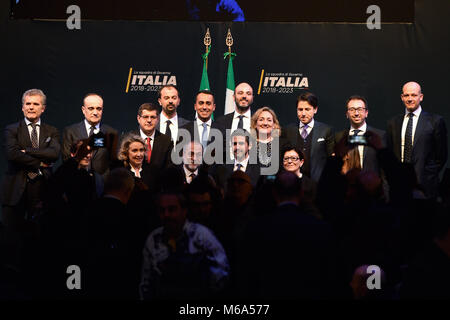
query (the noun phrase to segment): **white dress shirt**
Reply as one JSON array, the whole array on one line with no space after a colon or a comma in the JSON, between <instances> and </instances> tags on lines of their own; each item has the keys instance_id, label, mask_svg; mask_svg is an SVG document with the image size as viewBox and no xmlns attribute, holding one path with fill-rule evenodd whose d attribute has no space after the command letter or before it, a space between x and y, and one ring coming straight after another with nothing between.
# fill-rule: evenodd
<instances>
[{"instance_id":1,"label":"white dress shirt","mask_svg":"<svg viewBox=\"0 0 450 320\"><path fill-rule=\"evenodd\" d=\"M183 167L186 179L186 181L189 185L192 182L193 178L189 176L192 174L195 174L196 177L198 174L198 169L197 169L193 172L189 170L184 166Z\"/></svg>"},{"instance_id":2,"label":"white dress shirt","mask_svg":"<svg viewBox=\"0 0 450 320\"><path fill-rule=\"evenodd\" d=\"M91 124L85 119L84 121L86 129L87 135L89 137L90 130L91 128ZM95 126L93 134L97 134L100 130L100 122L95 125Z\"/></svg>"},{"instance_id":3,"label":"white dress shirt","mask_svg":"<svg viewBox=\"0 0 450 320\"><path fill-rule=\"evenodd\" d=\"M140 135L143 140L144 138L145 143L147 143L146 140L148 138L152 139L150 141L150 143L153 151L154 138L155 136L155 129L153 132L151 136L147 136L142 130L141 128L140 131Z\"/></svg>"},{"instance_id":4,"label":"white dress shirt","mask_svg":"<svg viewBox=\"0 0 450 320\"><path fill-rule=\"evenodd\" d=\"M359 128L354 128L352 125L349 131L349 135L354 135L354 130L360 130L357 135L363 135L366 133L367 129L367 124L365 123ZM363 168L363 164L364 146L362 145L358 145L358 149L360 160L361 169Z\"/></svg>"},{"instance_id":5,"label":"white dress shirt","mask_svg":"<svg viewBox=\"0 0 450 320\"><path fill-rule=\"evenodd\" d=\"M250 132L250 128L251 112L250 107L243 115L243 129L244 129L249 132ZM231 132L232 132L237 129L239 121L239 116L242 114L239 114L236 110L233 115L233 119L232 123Z\"/></svg>"},{"instance_id":6,"label":"white dress shirt","mask_svg":"<svg viewBox=\"0 0 450 320\"><path fill-rule=\"evenodd\" d=\"M33 123L26 118L25 117L25 122L27 126L28 131L30 136L30 141L31 139L32 127L33 126L29 125ZM39 119L36 123L37 127L36 125L37 137L38 143L39 145L40 130L41 120Z\"/></svg>"},{"instance_id":7,"label":"white dress shirt","mask_svg":"<svg viewBox=\"0 0 450 320\"><path fill-rule=\"evenodd\" d=\"M402 126L401 137L401 161L403 162L404 158L404 154L405 136L407 125L409 119L408 114L410 113L405 107L405 113ZM413 118L412 139L412 144L414 144L414 140L415 132L420 114L422 110L421 106L419 104L419 107L412 113L414 114Z\"/></svg>"},{"instance_id":8,"label":"white dress shirt","mask_svg":"<svg viewBox=\"0 0 450 320\"><path fill-rule=\"evenodd\" d=\"M175 146L178 135L178 118L177 114L171 118L170 119L165 116L163 112L161 112L160 115L160 129L159 131L164 134L165 134L166 130L167 122L169 119L171 122L170 128L171 132L171 136L174 144Z\"/></svg>"},{"instance_id":9,"label":"white dress shirt","mask_svg":"<svg viewBox=\"0 0 450 320\"><path fill-rule=\"evenodd\" d=\"M140 178L141 176L142 167L138 170L132 166L130 166L130 170L134 175L136 177Z\"/></svg>"},{"instance_id":10,"label":"white dress shirt","mask_svg":"<svg viewBox=\"0 0 450 320\"><path fill-rule=\"evenodd\" d=\"M196 122L199 136L199 141L202 142L203 126L203 121L197 118L195 121ZM208 139L212 122L211 117L206 123L207 125L207 129L206 127L207 132L206 135L207 139Z\"/></svg>"},{"instance_id":11,"label":"white dress shirt","mask_svg":"<svg viewBox=\"0 0 450 320\"><path fill-rule=\"evenodd\" d=\"M310 134L314 126L314 119L313 119L307 124L308 128L306 129L309 136L309 134ZM299 128L299 132L301 137L301 132L303 131L303 127L306 125L304 124L300 121Z\"/></svg>"},{"instance_id":12,"label":"white dress shirt","mask_svg":"<svg viewBox=\"0 0 450 320\"><path fill-rule=\"evenodd\" d=\"M248 164L249 158L248 154L247 156L243 161L239 162L235 159L234 163L234 167L233 171L237 171L238 169L238 164L241 164L242 166L240 170L243 172L245 172Z\"/></svg>"}]
</instances>

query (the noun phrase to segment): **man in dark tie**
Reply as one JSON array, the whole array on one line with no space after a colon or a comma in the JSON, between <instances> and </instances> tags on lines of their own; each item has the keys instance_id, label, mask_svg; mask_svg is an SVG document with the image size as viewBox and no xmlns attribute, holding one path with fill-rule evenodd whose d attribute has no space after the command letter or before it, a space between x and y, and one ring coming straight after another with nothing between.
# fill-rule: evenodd
<instances>
[{"instance_id":1,"label":"man in dark tie","mask_svg":"<svg viewBox=\"0 0 450 320\"><path fill-rule=\"evenodd\" d=\"M367 100L363 96L354 95L349 98L346 103L346 116L350 123L350 129L341 131L336 134L336 142L341 141L341 139L347 139L351 136L367 136L366 133L371 132L368 134L377 134L381 139L385 146L385 132L370 126L367 124L366 119L369 113ZM370 170L379 173L379 167L375 149L359 143L356 147L359 158L359 163L362 170Z\"/></svg>"},{"instance_id":2,"label":"man in dark tie","mask_svg":"<svg viewBox=\"0 0 450 320\"><path fill-rule=\"evenodd\" d=\"M395 117L388 122L387 138L388 146L394 153L401 162L412 164L414 166L418 181L427 197L434 198L438 195L439 173L445 165L447 160L447 132L446 125L443 118L438 115L429 113L423 110L420 103L424 100L420 85L415 82L408 82L403 87L401 97L402 101L405 106L405 113Z\"/></svg>"},{"instance_id":3,"label":"man in dark tie","mask_svg":"<svg viewBox=\"0 0 450 320\"><path fill-rule=\"evenodd\" d=\"M92 156L91 165L95 172L104 175L109 169L112 161L117 160L117 152L118 134L116 130L109 126L103 123L101 123L103 111L103 99L99 94L93 93L89 93L84 97L83 102L82 111L85 118L83 121L72 125L65 128L63 134L62 156L64 161L70 159L70 149L74 142L85 139L94 135L101 135L104 139L104 146L95 149Z\"/></svg>"},{"instance_id":4,"label":"man in dark tie","mask_svg":"<svg viewBox=\"0 0 450 320\"><path fill-rule=\"evenodd\" d=\"M255 187L257 183L261 173L261 169L259 165L256 160L256 154L252 154L251 158L250 150L254 144L251 141L250 133L245 130L241 129L236 129L231 135L231 142L233 153L234 163L226 165L227 173L227 179L235 171L241 171L247 174L250 178L252 186Z\"/></svg>"},{"instance_id":5,"label":"man in dark tie","mask_svg":"<svg viewBox=\"0 0 450 320\"><path fill-rule=\"evenodd\" d=\"M196 141L192 141L184 147L183 152L183 162L182 166L186 184L190 184L193 179L199 175L199 168L202 164L203 152L203 148L201 144Z\"/></svg>"},{"instance_id":6,"label":"man in dark tie","mask_svg":"<svg viewBox=\"0 0 450 320\"><path fill-rule=\"evenodd\" d=\"M254 99L252 87L247 83L244 82L237 85L235 89L233 97L235 101L235 111L231 113L225 115L217 119L217 123L219 123L226 130L231 130L231 132L237 129L244 129L250 133L251 107Z\"/></svg>"},{"instance_id":7,"label":"man in dark tie","mask_svg":"<svg viewBox=\"0 0 450 320\"><path fill-rule=\"evenodd\" d=\"M196 141L200 142L207 158L207 163L211 165L215 163L223 163L223 157L225 137L225 130L222 125L212 120L212 115L216 107L214 97L211 91L207 90L203 90L198 92L195 99L194 108L197 113L197 119L183 126L182 129L186 129L189 133L190 141ZM217 149L217 158L215 158L216 152ZM181 132L180 137L183 135Z\"/></svg>"},{"instance_id":8,"label":"man in dark tie","mask_svg":"<svg viewBox=\"0 0 450 320\"><path fill-rule=\"evenodd\" d=\"M6 127L4 140L6 155L8 162L8 169L4 176L2 187L2 221L5 226L11 226L15 227L21 225L25 219L31 219L43 209L43 195L48 179L51 174L51 167L58 158L60 150L59 134L57 129L42 122L40 118L46 107L46 96L40 89L31 89L24 93L22 99L22 109L25 119Z\"/></svg>"},{"instance_id":9,"label":"man in dark tie","mask_svg":"<svg viewBox=\"0 0 450 320\"><path fill-rule=\"evenodd\" d=\"M156 190L159 177L163 170L171 164L171 153L173 146L172 142L168 136L156 130L155 130L159 120L159 111L157 106L152 103L144 103L139 107L138 112L137 119L139 126L139 130L132 133L140 136L146 143L146 148L145 161L150 172L150 174L145 175L148 177L147 181L144 181L151 190Z\"/></svg>"},{"instance_id":10,"label":"man in dark tie","mask_svg":"<svg viewBox=\"0 0 450 320\"><path fill-rule=\"evenodd\" d=\"M284 141L299 148L304 154L305 160L302 170L303 173L317 182L320 178L328 156L333 154L335 142L333 131L331 127L314 119L315 115L318 110L318 99L313 93L305 92L300 95L297 100L297 115L299 120L298 124L288 126L282 133Z\"/></svg>"},{"instance_id":11,"label":"man in dark tie","mask_svg":"<svg viewBox=\"0 0 450 320\"><path fill-rule=\"evenodd\" d=\"M178 128L179 128L187 124L189 121L183 118L178 116L177 111L181 101L178 89L173 85L166 85L161 87L158 93L158 100L159 104L162 108L159 122L157 126L157 130L166 135L173 141L174 145L178 139Z\"/></svg>"}]
</instances>

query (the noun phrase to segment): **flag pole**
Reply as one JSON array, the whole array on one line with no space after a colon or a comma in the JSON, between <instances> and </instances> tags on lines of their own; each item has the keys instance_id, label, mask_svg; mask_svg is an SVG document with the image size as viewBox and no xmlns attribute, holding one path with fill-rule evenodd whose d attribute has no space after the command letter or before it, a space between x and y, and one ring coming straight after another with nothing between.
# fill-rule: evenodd
<instances>
[{"instance_id":1,"label":"flag pole","mask_svg":"<svg viewBox=\"0 0 450 320\"><path fill-rule=\"evenodd\" d=\"M204 38L205 51L206 57L206 68L207 70L208 60L208 50L211 44L211 38L209 28L207 28L207 31Z\"/></svg>"}]
</instances>

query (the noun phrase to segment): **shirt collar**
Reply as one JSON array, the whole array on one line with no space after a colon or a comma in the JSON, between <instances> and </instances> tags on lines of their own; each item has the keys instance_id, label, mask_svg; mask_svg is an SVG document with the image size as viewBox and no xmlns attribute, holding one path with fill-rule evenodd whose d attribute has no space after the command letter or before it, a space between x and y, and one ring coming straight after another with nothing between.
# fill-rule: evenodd
<instances>
[{"instance_id":1,"label":"shirt collar","mask_svg":"<svg viewBox=\"0 0 450 320\"><path fill-rule=\"evenodd\" d=\"M142 137L145 141L146 138L151 138L151 141L154 141L155 133L155 129L153 132L151 136L147 136L142 130L143 129L140 129L140 133L141 139Z\"/></svg>"},{"instance_id":2,"label":"shirt collar","mask_svg":"<svg viewBox=\"0 0 450 320\"><path fill-rule=\"evenodd\" d=\"M314 119L313 119L307 124L306 125L308 125L308 128L313 128L314 126ZM299 127L302 128L305 126L305 124L304 124L300 121Z\"/></svg>"},{"instance_id":3,"label":"shirt collar","mask_svg":"<svg viewBox=\"0 0 450 320\"><path fill-rule=\"evenodd\" d=\"M26 118L24 118L26 125L29 126L31 124L33 123ZM39 126L41 125L41 119L40 119L35 123Z\"/></svg>"},{"instance_id":4,"label":"shirt collar","mask_svg":"<svg viewBox=\"0 0 450 320\"><path fill-rule=\"evenodd\" d=\"M249 160L249 154L243 161L239 162L238 163L237 159L235 159L235 163L234 166L238 165L236 164L240 164L245 168L246 168Z\"/></svg>"},{"instance_id":5,"label":"shirt collar","mask_svg":"<svg viewBox=\"0 0 450 320\"><path fill-rule=\"evenodd\" d=\"M178 118L176 113L172 118L168 119L164 114L164 113L161 112L160 115L160 127L162 123L163 124L166 124L167 120L170 120L173 125L177 127L178 127Z\"/></svg>"},{"instance_id":6,"label":"shirt collar","mask_svg":"<svg viewBox=\"0 0 450 320\"><path fill-rule=\"evenodd\" d=\"M197 177L198 173L198 168L193 172L189 170L183 165L183 167L185 174L186 177L189 177L192 173L196 175Z\"/></svg>"},{"instance_id":7,"label":"shirt collar","mask_svg":"<svg viewBox=\"0 0 450 320\"><path fill-rule=\"evenodd\" d=\"M251 112L250 108L243 114L244 118L246 118L250 119L251 117ZM233 119L234 119L238 118L241 114L236 111L234 113Z\"/></svg>"},{"instance_id":8,"label":"shirt collar","mask_svg":"<svg viewBox=\"0 0 450 320\"><path fill-rule=\"evenodd\" d=\"M84 120L85 126L88 133L90 131L91 125L85 118ZM98 123L94 126L95 130L99 130L100 128L100 122Z\"/></svg>"},{"instance_id":9,"label":"shirt collar","mask_svg":"<svg viewBox=\"0 0 450 320\"><path fill-rule=\"evenodd\" d=\"M354 130L360 130L359 133L362 133L360 132L365 133L367 130L367 124L366 122L359 128L355 128L352 126L351 125L350 132L351 134L353 131Z\"/></svg>"},{"instance_id":10,"label":"shirt collar","mask_svg":"<svg viewBox=\"0 0 450 320\"><path fill-rule=\"evenodd\" d=\"M201 121L198 117L196 120L197 126L203 126L203 123L205 122ZM212 122L211 118L206 122L207 126L211 127Z\"/></svg>"},{"instance_id":11,"label":"shirt collar","mask_svg":"<svg viewBox=\"0 0 450 320\"><path fill-rule=\"evenodd\" d=\"M419 117L421 113L422 109L420 104L419 107L413 112L412 112L415 116ZM405 108L405 117L407 117L407 116L410 112Z\"/></svg>"}]
</instances>

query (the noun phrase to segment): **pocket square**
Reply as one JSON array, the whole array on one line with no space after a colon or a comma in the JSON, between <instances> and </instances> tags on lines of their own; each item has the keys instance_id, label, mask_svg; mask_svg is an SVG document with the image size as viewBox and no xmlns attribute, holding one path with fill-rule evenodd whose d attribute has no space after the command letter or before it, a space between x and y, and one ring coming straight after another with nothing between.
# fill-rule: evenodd
<instances>
[{"instance_id":1,"label":"pocket square","mask_svg":"<svg viewBox=\"0 0 450 320\"><path fill-rule=\"evenodd\" d=\"M47 137L46 141L45 139L45 143L46 143L50 142L51 138L52 137Z\"/></svg>"},{"instance_id":2,"label":"pocket square","mask_svg":"<svg viewBox=\"0 0 450 320\"><path fill-rule=\"evenodd\" d=\"M324 138L320 138L316 141L319 142L325 141L325 139Z\"/></svg>"}]
</instances>

